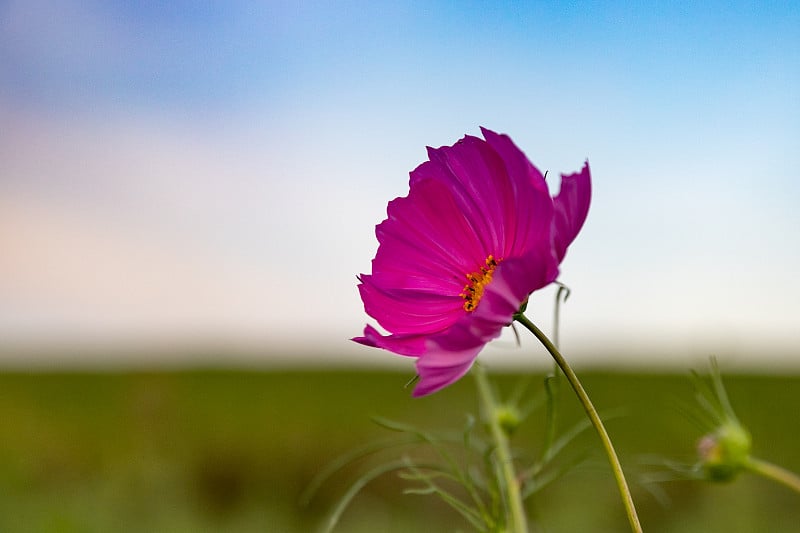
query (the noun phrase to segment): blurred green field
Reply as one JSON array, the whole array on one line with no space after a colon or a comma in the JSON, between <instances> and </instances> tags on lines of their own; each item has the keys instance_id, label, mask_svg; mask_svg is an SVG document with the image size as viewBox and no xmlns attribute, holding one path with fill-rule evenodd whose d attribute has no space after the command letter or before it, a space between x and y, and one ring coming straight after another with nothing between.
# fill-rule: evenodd
<instances>
[{"instance_id":1,"label":"blurred green field","mask_svg":"<svg viewBox=\"0 0 800 533\"><path fill-rule=\"evenodd\" d=\"M390 434L370 418L377 415L431 429L461 429L467 413L476 411L473 383L470 377L432 397L412 399L403 387L409 376L395 373L214 371L127 373L0 373L0 532L297 532L316 531L337 499L365 466L357 463L331 477L308 507L298 506L299 495L323 465L358 445ZM688 375L582 374L585 385L601 412L622 412L607 423L630 479L646 532L800 532L800 495L749 474L726 486L683 480L659 484L669 502L660 502L636 480L663 469L653 463L663 458L691 462L699 432L680 412L679 406L692 401L692 388ZM528 510L541 532L625 532L627 523L596 436L588 431L568 447L567 458L588 452L588 459L534 498ZM800 376L723 376L735 408L754 436L754 454L800 472ZM407 482L390 473L367 486L344 515L337 532L471 531L467 523L432 497L401 494ZM535 455L542 442L542 414L537 412L516 434L512 443L521 454ZM563 428L583 416L575 399L564 391L561 404ZM513 388L519 376L493 377L502 392ZM541 389L541 376L532 376L531 392Z\"/></svg>"}]
</instances>

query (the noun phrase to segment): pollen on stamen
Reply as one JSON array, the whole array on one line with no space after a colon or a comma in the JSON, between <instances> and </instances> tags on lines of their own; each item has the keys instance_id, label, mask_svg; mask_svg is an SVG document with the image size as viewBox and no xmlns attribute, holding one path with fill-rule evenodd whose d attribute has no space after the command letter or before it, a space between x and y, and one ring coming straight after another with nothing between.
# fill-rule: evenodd
<instances>
[{"instance_id":1,"label":"pollen on stamen","mask_svg":"<svg viewBox=\"0 0 800 533\"><path fill-rule=\"evenodd\" d=\"M494 272L499 262L490 254L485 261L485 266L480 267L478 271L466 274L468 282L464 287L463 292L459 294L464 300L464 308L467 312L471 312L476 309L483 294L485 286L490 283Z\"/></svg>"}]
</instances>

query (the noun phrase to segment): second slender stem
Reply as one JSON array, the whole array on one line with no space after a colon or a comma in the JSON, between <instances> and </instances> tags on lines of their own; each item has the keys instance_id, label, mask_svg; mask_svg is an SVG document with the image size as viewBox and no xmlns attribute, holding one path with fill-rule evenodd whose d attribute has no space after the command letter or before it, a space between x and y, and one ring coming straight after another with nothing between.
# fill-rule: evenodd
<instances>
[{"instance_id":1,"label":"second slender stem","mask_svg":"<svg viewBox=\"0 0 800 533\"><path fill-rule=\"evenodd\" d=\"M800 494L800 477L792 472L781 467L760 459L750 457L746 466L750 471L782 484Z\"/></svg>"},{"instance_id":2,"label":"second slender stem","mask_svg":"<svg viewBox=\"0 0 800 533\"><path fill-rule=\"evenodd\" d=\"M564 374L577 396L600 438L613 471L624 506L633 532L641 533L642 530L629 488L626 481L622 467L609 436L599 416L588 395L584 389L577 376L555 346L540 329L522 314L518 313L514 318L521 324L534 334L539 341L544 345Z\"/></svg>"},{"instance_id":3,"label":"second slender stem","mask_svg":"<svg viewBox=\"0 0 800 533\"><path fill-rule=\"evenodd\" d=\"M505 485L508 506L511 524L509 531L516 533L527 533L527 521L523 506L519 484L516 475L507 436L500 424L497 415L497 405L488 379L483 368L476 364L474 371L478 390L486 420L489 425L491 435L495 445L495 451Z\"/></svg>"}]
</instances>

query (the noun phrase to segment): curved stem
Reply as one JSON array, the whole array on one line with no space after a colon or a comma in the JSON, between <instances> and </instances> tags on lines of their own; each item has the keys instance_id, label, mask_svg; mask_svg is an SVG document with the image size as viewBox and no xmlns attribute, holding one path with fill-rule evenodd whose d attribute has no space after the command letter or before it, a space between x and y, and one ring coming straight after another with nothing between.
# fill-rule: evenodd
<instances>
[{"instance_id":1,"label":"curved stem","mask_svg":"<svg viewBox=\"0 0 800 533\"><path fill-rule=\"evenodd\" d=\"M484 369L479 365L475 365L474 375L476 379L478 391L485 417L489 425L502 475L506 486L506 492L511 521L509 530L518 533L527 533L527 521L523 506L519 483L517 479L506 434L503 430L496 415L497 409L495 398Z\"/></svg>"},{"instance_id":2,"label":"curved stem","mask_svg":"<svg viewBox=\"0 0 800 533\"><path fill-rule=\"evenodd\" d=\"M752 472L779 483L793 490L800 494L800 476L779 466L760 459L750 457L746 466Z\"/></svg>"},{"instance_id":3,"label":"curved stem","mask_svg":"<svg viewBox=\"0 0 800 533\"><path fill-rule=\"evenodd\" d=\"M595 428L600 438L613 471L626 511L632 531L641 533L642 530L629 488L626 481L622 468L610 438L601 420L588 395L582 386L577 376L555 346L544 334L541 330L520 312L514 318L535 335L548 351L561 369L583 406L592 424Z\"/></svg>"}]
</instances>

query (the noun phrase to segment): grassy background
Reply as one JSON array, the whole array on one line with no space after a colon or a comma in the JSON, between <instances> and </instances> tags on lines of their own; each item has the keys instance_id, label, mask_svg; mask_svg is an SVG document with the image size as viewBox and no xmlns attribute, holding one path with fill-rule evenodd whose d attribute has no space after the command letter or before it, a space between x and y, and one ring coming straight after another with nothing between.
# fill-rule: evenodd
<instances>
[{"instance_id":1,"label":"grassy background","mask_svg":"<svg viewBox=\"0 0 800 533\"><path fill-rule=\"evenodd\" d=\"M368 464L359 462L334 475L306 508L298 505L298 496L324 464L360 444L390 435L369 418L378 415L430 429L461 429L468 412L476 412L473 382L468 378L432 397L412 400L403 387L409 376L391 373L323 372L184 371L143 373L0 373L0 532L259 531L296 532L313 531L322 523L338 497ZM659 502L636 480L664 468L652 465L653 457L692 462L694 445L701 433L677 409L692 401L692 387L687 375L583 374L584 384L601 412L621 410L622 415L609 420L608 427L631 481L646 532L776 532L800 530L800 495L749 474L729 485L716 485L684 480L659 484L670 503ZM567 449L565 459L587 453L589 458L532 500L528 510L542 532L626 531L626 520L595 434L586 432ZM724 376L735 409L754 436L754 454L800 472L800 377ZM470 531L466 522L432 497L401 494L407 482L390 473L367 486L343 516L338 532ZM534 456L542 441L542 412L536 412L516 433L513 443L521 455ZM577 401L564 390L561 405L562 428L582 419ZM510 391L521 378L514 376L493 377L501 391ZM531 394L541 389L541 376L531 376Z\"/></svg>"}]
</instances>

